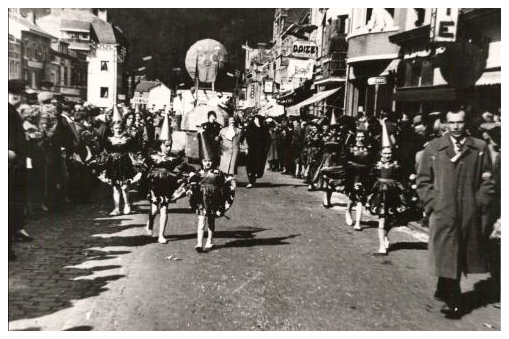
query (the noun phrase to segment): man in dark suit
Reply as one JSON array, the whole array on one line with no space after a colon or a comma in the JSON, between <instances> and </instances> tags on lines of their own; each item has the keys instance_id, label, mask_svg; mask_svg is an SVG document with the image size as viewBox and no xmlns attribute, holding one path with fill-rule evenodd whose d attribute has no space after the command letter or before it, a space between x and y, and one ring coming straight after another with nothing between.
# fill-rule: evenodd
<instances>
[{"instance_id":1,"label":"man in dark suit","mask_svg":"<svg viewBox=\"0 0 509 339\"><path fill-rule=\"evenodd\" d=\"M465 131L466 115L464 110L448 112L446 125L448 132L439 138L432 140L425 148L418 171L417 182L417 191L429 218L430 231L429 250L433 270L438 279L435 299L446 302L442 310L448 317L459 318L463 315L460 284L461 275L471 273L483 273L488 271L487 262L488 237L487 228L483 221L483 216L487 211L494 192L489 151L485 142L467 135Z\"/></svg>"},{"instance_id":2,"label":"man in dark suit","mask_svg":"<svg viewBox=\"0 0 509 339\"><path fill-rule=\"evenodd\" d=\"M26 166L27 144L22 119L17 110L21 102L21 96L25 89L25 82L20 79L13 79L8 82L9 101L8 108L8 167L9 171L8 180L8 236L9 260L16 260L16 255L12 249L12 244L17 233L17 230L22 230L25 222L24 217L24 211L26 199Z\"/></svg>"}]
</instances>

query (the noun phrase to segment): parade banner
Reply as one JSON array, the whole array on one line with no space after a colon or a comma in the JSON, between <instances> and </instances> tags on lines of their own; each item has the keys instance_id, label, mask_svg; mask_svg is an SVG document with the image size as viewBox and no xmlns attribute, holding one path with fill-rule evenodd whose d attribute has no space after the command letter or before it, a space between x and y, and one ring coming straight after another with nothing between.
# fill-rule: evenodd
<instances>
[{"instance_id":1,"label":"parade banner","mask_svg":"<svg viewBox=\"0 0 509 339\"><path fill-rule=\"evenodd\" d=\"M311 59L307 60L303 60L290 58L288 68L288 78L299 78L312 79L315 62L316 61Z\"/></svg>"}]
</instances>

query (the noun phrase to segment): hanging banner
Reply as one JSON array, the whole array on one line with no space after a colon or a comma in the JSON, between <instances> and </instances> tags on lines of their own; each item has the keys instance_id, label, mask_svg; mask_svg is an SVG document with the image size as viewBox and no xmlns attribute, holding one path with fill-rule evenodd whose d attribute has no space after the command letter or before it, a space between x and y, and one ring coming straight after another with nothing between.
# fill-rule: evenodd
<instances>
[{"instance_id":1,"label":"hanging banner","mask_svg":"<svg viewBox=\"0 0 509 339\"><path fill-rule=\"evenodd\" d=\"M432 12L430 36L432 42L455 42L456 40L459 10L458 8L435 8Z\"/></svg>"},{"instance_id":2,"label":"hanging banner","mask_svg":"<svg viewBox=\"0 0 509 339\"><path fill-rule=\"evenodd\" d=\"M309 59L310 60L291 59L290 57L287 73L287 78L299 78L312 79L314 70L315 60Z\"/></svg>"},{"instance_id":3,"label":"hanging banner","mask_svg":"<svg viewBox=\"0 0 509 339\"><path fill-rule=\"evenodd\" d=\"M292 51L291 55L294 57L315 59L317 56L318 49L315 43L310 41L295 41L294 43L293 41Z\"/></svg>"}]
</instances>

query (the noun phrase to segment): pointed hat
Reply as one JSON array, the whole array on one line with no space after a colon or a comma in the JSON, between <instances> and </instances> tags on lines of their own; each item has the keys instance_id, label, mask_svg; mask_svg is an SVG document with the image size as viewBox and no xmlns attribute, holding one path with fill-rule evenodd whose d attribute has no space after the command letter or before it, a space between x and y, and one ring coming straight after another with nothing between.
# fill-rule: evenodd
<instances>
[{"instance_id":1,"label":"pointed hat","mask_svg":"<svg viewBox=\"0 0 509 339\"><path fill-rule=\"evenodd\" d=\"M113 111L112 120L113 122L117 121L121 121L123 120L122 116L119 111L116 105L113 105Z\"/></svg>"},{"instance_id":2,"label":"pointed hat","mask_svg":"<svg viewBox=\"0 0 509 339\"><path fill-rule=\"evenodd\" d=\"M166 113L164 119L161 129L159 137L159 140L165 141L172 140L170 124L170 119L168 113Z\"/></svg>"},{"instance_id":3,"label":"pointed hat","mask_svg":"<svg viewBox=\"0 0 509 339\"><path fill-rule=\"evenodd\" d=\"M386 148L387 147L392 148L392 144L389 136L385 122L385 119L384 119L380 121L380 122L382 126L382 133L381 144L382 148Z\"/></svg>"},{"instance_id":4,"label":"pointed hat","mask_svg":"<svg viewBox=\"0 0 509 339\"><path fill-rule=\"evenodd\" d=\"M338 124L335 116L334 111L332 111L331 114L331 118L330 125L334 125Z\"/></svg>"}]
</instances>

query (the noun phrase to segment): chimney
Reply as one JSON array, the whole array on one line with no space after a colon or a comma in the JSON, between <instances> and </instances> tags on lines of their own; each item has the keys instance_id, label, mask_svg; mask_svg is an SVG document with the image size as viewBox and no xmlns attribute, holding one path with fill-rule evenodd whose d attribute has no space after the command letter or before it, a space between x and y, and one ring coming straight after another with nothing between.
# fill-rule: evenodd
<instances>
[{"instance_id":1,"label":"chimney","mask_svg":"<svg viewBox=\"0 0 509 339\"><path fill-rule=\"evenodd\" d=\"M30 22L35 24L35 19L34 12L30 11L31 12L27 12L26 17L26 19Z\"/></svg>"},{"instance_id":2,"label":"chimney","mask_svg":"<svg viewBox=\"0 0 509 339\"><path fill-rule=\"evenodd\" d=\"M104 20L102 21L107 21L107 10L105 9L98 9L97 15L99 19Z\"/></svg>"}]
</instances>

